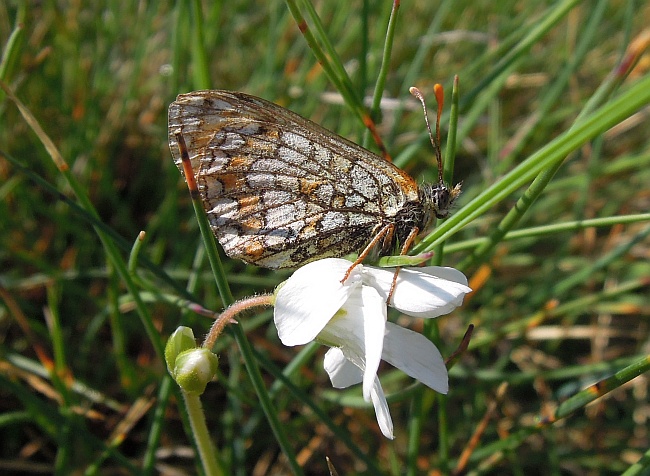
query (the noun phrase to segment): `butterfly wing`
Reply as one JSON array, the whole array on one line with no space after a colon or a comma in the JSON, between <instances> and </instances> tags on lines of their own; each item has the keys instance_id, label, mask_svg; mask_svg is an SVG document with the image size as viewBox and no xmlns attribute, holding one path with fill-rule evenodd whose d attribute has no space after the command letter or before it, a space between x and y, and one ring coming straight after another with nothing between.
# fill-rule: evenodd
<instances>
[{"instance_id":1,"label":"butterfly wing","mask_svg":"<svg viewBox=\"0 0 650 476\"><path fill-rule=\"evenodd\" d=\"M382 158L290 111L267 101L241 93L225 91L198 91L179 96L169 107L169 142L174 161L182 172L181 159L175 134L179 129L183 135L211 227L228 256L268 268L296 267L313 260L356 252L368 243L381 227L392 221L407 201L418 201L417 184L410 176Z\"/></svg>"}]
</instances>

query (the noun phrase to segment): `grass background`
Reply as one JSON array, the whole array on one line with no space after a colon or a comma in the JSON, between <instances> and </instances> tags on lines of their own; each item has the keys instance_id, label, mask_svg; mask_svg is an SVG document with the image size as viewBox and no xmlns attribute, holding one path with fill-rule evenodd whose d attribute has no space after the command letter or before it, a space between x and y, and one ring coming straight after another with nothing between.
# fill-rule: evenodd
<instances>
[{"instance_id":1,"label":"grass background","mask_svg":"<svg viewBox=\"0 0 650 476\"><path fill-rule=\"evenodd\" d=\"M640 1L472 1L403 1L396 19L391 58L380 74L391 2L319 2L313 5L350 81L348 88L325 74L315 55L324 50L323 66L337 65L321 39L310 49L285 2L17 2L0 3L1 78L32 113L70 168L64 171L9 98L0 92L0 409L0 470L5 473L196 474L199 470L177 390L170 383L160 352L167 336L182 324L204 334L211 321L186 310L187 299L219 312L223 306L207 262L186 187L173 163L167 145L166 108L178 93L207 87L239 90L269 99L357 142L372 145L351 103L373 95L378 78L384 83L379 132L398 165L423 182L437 178L419 106L408 94L408 86L420 86L434 109L430 86L460 77L459 122L454 177L465 189L454 216L436 229L422 247L446 243L436 258L467 273L475 292L460 310L431 324L390 316L411 328L430 333L445 356L452 354L470 322L476 327L470 347L450 371L450 394L443 399L386 367L381 372L396 429L396 441L384 440L358 388L333 391L322 368L323 348L309 355L280 345L268 311L244 316L241 326L256 355L290 448L280 445L268 425L239 350L228 332L218 343L221 376L201 397L224 474L287 474L301 467L305 474L327 474L326 455L340 474L650 474L648 371L650 155L648 124L649 56L641 54L648 40L639 37L650 22L650 4ZM271 290L287 276L224 259L228 280L235 299ZM564 163L523 217L503 222L539 170ZM320 34L305 2L288 3L306 16L307 31ZM147 232L136 260L128 267L131 247L141 230ZM634 68L616 70L621 61L638 53ZM290 391L283 388L276 369L285 369ZM521 230L507 239L495 234L500 230ZM586 123L586 134L571 127Z\"/></svg>"}]
</instances>

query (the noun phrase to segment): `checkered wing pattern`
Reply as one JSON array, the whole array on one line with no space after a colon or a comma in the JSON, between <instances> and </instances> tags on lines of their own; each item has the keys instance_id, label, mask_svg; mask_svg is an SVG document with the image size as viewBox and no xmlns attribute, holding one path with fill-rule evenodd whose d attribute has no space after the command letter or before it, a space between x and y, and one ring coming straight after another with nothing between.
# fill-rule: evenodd
<instances>
[{"instance_id":1,"label":"checkered wing pattern","mask_svg":"<svg viewBox=\"0 0 650 476\"><path fill-rule=\"evenodd\" d=\"M382 227L395 221L395 217L407 202L418 202L418 186L410 176L382 158L290 111L267 101L241 93L225 91L199 91L179 96L169 107L169 143L176 165L183 171L175 131L180 130L186 143L192 166L212 229L228 256L271 269L295 267L317 259L340 256L360 251Z\"/></svg>"}]
</instances>

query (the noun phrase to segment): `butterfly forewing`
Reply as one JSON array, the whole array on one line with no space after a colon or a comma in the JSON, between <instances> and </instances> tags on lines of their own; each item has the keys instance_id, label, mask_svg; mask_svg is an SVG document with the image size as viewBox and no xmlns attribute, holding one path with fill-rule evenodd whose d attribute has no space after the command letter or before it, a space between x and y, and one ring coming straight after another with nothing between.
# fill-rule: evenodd
<instances>
[{"instance_id":1,"label":"butterfly forewing","mask_svg":"<svg viewBox=\"0 0 650 476\"><path fill-rule=\"evenodd\" d=\"M386 225L394 222L408 203L419 203L417 184L410 176L382 158L273 103L241 93L225 91L198 91L180 96L169 106L169 143L175 162L182 174L181 158L175 134L179 129L186 143L191 163L211 226L227 255L254 264L270 268L296 267L312 260L358 252Z\"/></svg>"}]
</instances>

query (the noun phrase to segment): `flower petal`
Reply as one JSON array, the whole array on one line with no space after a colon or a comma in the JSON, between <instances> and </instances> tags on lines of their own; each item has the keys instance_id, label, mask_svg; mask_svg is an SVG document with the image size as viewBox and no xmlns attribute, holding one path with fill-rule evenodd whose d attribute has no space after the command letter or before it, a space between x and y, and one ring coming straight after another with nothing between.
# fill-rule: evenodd
<instances>
[{"instance_id":1,"label":"flower petal","mask_svg":"<svg viewBox=\"0 0 650 476\"><path fill-rule=\"evenodd\" d=\"M328 374L334 388L344 388L362 382L362 370L350 361L346 359L342 351L338 348L332 348L325 354L324 363L324 367ZM379 379L375 375L370 395L378 423L383 435L390 439L394 439L393 430L393 425L388 405L382 388Z\"/></svg>"},{"instance_id":2,"label":"flower petal","mask_svg":"<svg viewBox=\"0 0 650 476\"><path fill-rule=\"evenodd\" d=\"M363 376L362 370L351 362L346 359L343 353L340 349L335 347L328 350L325 355L323 364L326 371L334 388L345 388L362 382Z\"/></svg>"},{"instance_id":3,"label":"flower petal","mask_svg":"<svg viewBox=\"0 0 650 476\"><path fill-rule=\"evenodd\" d=\"M371 392L377 375L377 371L381 360L384 341L384 336L386 327L387 313L385 302L375 289L367 286L362 286L362 306L364 329L365 359L365 366L363 380L363 396L366 401L370 400L371 396Z\"/></svg>"},{"instance_id":4,"label":"flower petal","mask_svg":"<svg viewBox=\"0 0 650 476\"><path fill-rule=\"evenodd\" d=\"M448 374L442 357L439 351L433 343L421 334L389 322L387 324L382 357L383 359L439 393L446 394L448 390Z\"/></svg>"},{"instance_id":5,"label":"flower petal","mask_svg":"<svg viewBox=\"0 0 650 476\"><path fill-rule=\"evenodd\" d=\"M431 318L446 314L461 305L465 294L472 291L467 285L467 278L460 272L452 268L436 267L426 267L422 268L400 268L395 289L389 304L404 313L414 317ZM386 300L391 287L395 270L365 266L363 270L363 278L365 283L376 288L380 295Z\"/></svg>"},{"instance_id":6,"label":"flower petal","mask_svg":"<svg viewBox=\"0 0 650 476\"><path fill-rule=\"evenodd\" d=\"M351 291L342 307L337 314L330 319L325 326L316 337L316 341L330 347L338 347L345 351L346 357L360 367L363 367L365 363L364 322L364 310L362 304L361 294L362 286L358 286L351 290Z\"/></svg>"},{"instance_id":7,"label":"flower petal","mask_svg":"<svg viewBox=\"0 0 650 476\"><path fill-rule=\"evenodd\" d=\"M375 411L376 417L380 428L384 436L390 439L394 439L393 429L393 425L387 401L380 383L379 379L375 376L374 382L371 393L371 397Z\"/></svg>"},{"instance_id":8,"label":"flower petal","mask_svg":"<svg viewBox=\"0 0 650 476\"><path fill-rule=\"evenodd\" d=\"M363 370L363 398L370 401L370 391L381 360L381 354L384 343L384 331L386 327L386 305L383 299L374 288L363 286L351 292L342 309L344 314L333 318L318 335L317 340L332 347L339 347L347 359Z\"/></svg>"},{"instance_id":9,"label":"flower petal","mask_svg":"<svg viewBox=\"0 0 650 476\"><path fill-rule=\"evenodd\" d=\"M274 311L274 320L280 339L284 345L291 346L305 344L313 340L345 302L352 291L361 286L360 273L356 267L343 285L340 281L351 264L348 260L330 258L313 262L298 269L284 284L277 292Z\"/></svg>"},{"instance_id":10,"label":"flower petal","mask_svg":"<svg viewBox=\"0 0 650 476\"><path fill-rule=\"evenodd\" d=\"M363 286L352 291L343 307L344 315L334 317L317 336L318 341L333 347L339 347L347 359L363 370L363 398L369 401L371 397L370 393L381 359L387 313L385 302L373 287Z\"/></svg>"}]
</instances>

